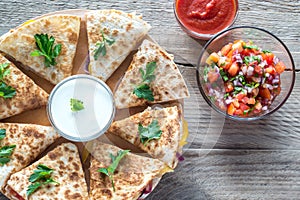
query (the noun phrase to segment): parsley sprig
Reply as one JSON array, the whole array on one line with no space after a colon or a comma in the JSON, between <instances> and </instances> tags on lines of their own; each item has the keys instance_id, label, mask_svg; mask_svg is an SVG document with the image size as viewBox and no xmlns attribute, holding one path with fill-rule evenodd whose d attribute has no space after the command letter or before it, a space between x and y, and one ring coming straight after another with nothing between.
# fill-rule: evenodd
<instances>
[{"instance_id":1,"label":"parsley sprig","mask_svg":"<svg viewBox=\"0 0 300 200\"><path fill-rule=\"evenodd\" d=\"M110 47L115 41L115 39L107 37L108 36L105 36L103 31L101 31L101 33L102 41L96 43L97 49L94 50L94 59L96 60L98 59L100 55L105 56L107 51L106 48L106 42Z\"/></svg>"},{"instance_id":2,"label":"parsley sprig","mask_svg":"<svg viewBox=\"0 0 300 200\"><path fill-rule=\"evenodd\" d=\"M77 100L79 99L71 98L70 101L71 110L74 112L76 112L84 109L84 106L83 101Z\"/></svg>"},{"instance_id":3,"label":"parsley sprig","mask_svg":"<svg viewBox=\"0 0 300 200\"><path fill-rule=\"evenodd\" d=\"M60 184L51 178L51 174L54 170L44 165L40 164L37 167L37 168L29 178L29 182L33 183L32 184L28 186L27 193L26 191L27 197L28 197L37 190L43 185L46 185L51 183L58 184Z\"/></svg>"},{"instance_id":4,"label":"parsley sprig","mask_svg":"<svg viewBox=\"0 0 300 200\"><path fill-rule=\"evenodd\" d=\"M113 179L113 175L115 171L118 166L118 165L121 160L130 150L119 150L117 154L117 156L115 156L111 154L110 155L112 162L113 163L106 168L99 168L97 171L104 174L108 176L110 180L112 185L113 191L115 191L114 181Z\"/></svg>"},{"instance_id":5,"label":"parsley sprig","mask_svg":"<svg viewBox=\"0 0 300 200\"><path fill-rule=\"evenodd\" d=\"M148 62L146 66L146 71L140 68L140 70L139 70L142 76L142 83L134 88L133 94L135 94L138 98L142 98L147 100L150 101L154 101L154 97L153 93L150 88L149 84L156 79L155 78L154 72L156 68L157 67L156 62Z\"/></svg>"},{"instance_id":6,"label":"parsley sprig","mask_svg":"<svg viewBox=\"0 0 300 200\"><path fill-rule=\"evenodd\" d=\"M10 161L10 156L12 155L13 151L16 147L16 145L10 145L8 146L4 146L0 148L0 165L2 166ZM4 139L6 135L6 129L0 129L0 140Z\"/></svg>"},{"instance_id":7,"label":"parsley sprig","mask_svg":"<svg viewBox=\"0 0 300 200\"><path fill-rule=\"evenodd\" d=\"M148 143L150 141L154 139L160 139L162 132L160 129L160 127L157 120L153 120L148 126L149 127L143 127L141 123L139 123L138 129L140 137L141 142L146 146Z\"/></svg>"},{"instance_id":8,"label":"parsley sprig","mask_svg":"<svg viewBox=\"0 0 300 200\"><path fill-rule=\"evenodd\" d=\"M4 81L5 76L9 75L10 74L10 70L8 69L9 65L9 63L3 63L1 64L0 65L0 97L3 97L4 99L11 98L16 95L16 89L6 84Z\"/></svg>"},{"instance_id":9,"label":"parsley sprig","mask_svg":"<svg viewBox=\"0 0 300 200\"><path fill-rule=\"evenodd\" d=\"M4 138L6 135L6 129L0 129L0 140L4 139Z\"/></svg>"},{"instance_id":10,"label":"parsley sprig","mask_svg":"<svg viewBox=\"0 0 300 200\"><path fill-rule=\"evenodd\" d=\"M45 60L44 61L45 66L47 67L54 66L57 64L55 60L56 56L57 58L61 51L61 44L58 44L54 45L55 39L53 36L49 36L51 37L49 38L48 34L35 34L34 37L36 42L36 46L38 49L30 53L32 54L29 55L34 56L44 56Z\"/></svg>"}]
</instances>

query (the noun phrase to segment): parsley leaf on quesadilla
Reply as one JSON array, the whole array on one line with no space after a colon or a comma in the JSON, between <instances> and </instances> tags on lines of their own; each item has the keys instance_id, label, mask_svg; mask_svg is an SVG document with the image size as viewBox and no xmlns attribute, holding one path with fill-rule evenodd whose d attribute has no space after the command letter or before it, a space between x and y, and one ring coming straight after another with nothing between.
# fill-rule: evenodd
<instances>
[{"instance_id":1,"label":"parsley leaf on quesadilla","mask_svg":"<svg viewBox=\"0 0 300 200\"><path fill-rule=\"evenodd\" d=\"M71 98L70 101L71 110L74 112L79 111L84 109L84 107L83 102L77 99Z\"/></svg>"},{"instance_id":2,"label":"parsley leaf on quesadilla","mask_svg":"<svg viewBox=\"0 0 300 200\"><path fill-rule=\"evenodd\" d=\"M3 97L4 99L11 98L16 95L16 91L15 88L12 87L7 85L6 83L2 82L0 82L0 97Z\"/></svg>"},{"instance_id":3,"label":"parsley leaf on quesadilla","mask_svg":"<svg viewBox=\"0 0 300 200\"><path fill-rule=\"evenodd\" d=\"M138 86L139 87L134 88L133 94L135 94L138 98L142 98L147 100L150 101L154 101L154 97L149 85L144 83Z\"/></svg>"},{"instance_id":4,"label":"parsley leaf on quesadilla","mask_svg":"<svg viewBox=\"0 0 300 200\"><path fill-rule=\"evenodd\" d=\"M34 36L36 43L36 45L38 49L30 53L32 54L29 55L34 56L44 56L45 60L44 63L46 67L54 66L57 64L55 60L56 57L60 54L61 50L61 44L54 45L55 40L53 36L48 37L48 34L35 34Z\"/></svg>"},{"instance_id":5,"label":"parsley leaf on quesadilla","mask_svg":"<svg viewBox=\"0 0 300 200\"><path fill-rule=\"evenodd\" d=\"M6 135L6 129L0 129L0 140L4 139L4 138Z\"/></svg>"},{"instance_id":6,"label":"parsley leaf on quesadilla","mask_svg":"<svg viewBox=\"0 0 300 200\"><path fill-rule=\"evenodd\" d=\"M12 155L13 151L16 147L16 145L12 145L8 146L5 146L1 148L0 149L0 165L3 165L9 162L10 160L9 156L10 157Z\"/></svg>"},{"instance_id":7,"label":"parsley leaf on quesadilla","mask_svg":"<svg viewBox=\"0 0 300 200\"><path fill-rule=\"evenodd\" d=\"M99 168L97 171L104 174L108 176L111 181L113 190L114 192L115 190L113 178L113 175L120 161L130 150L119 150L117 154L117 156L115 156L111 154L110 155L110 156L112 160L112 164L106 168Z\"/></svg>"},{"instance_id":8,"label":"parsley leaf on quesadilla","mask_svg":"<svg viewBox=\"0 0 300 200\"><path fill-rule=\"evenodd\" d=\"M103 31L101 31L102 40L101 42L97 42L96 45L98 48L94 50L94 59L97 60L100 55L105 56L106 54L106 42L110 47L115 41L115 39L110 38L106 36L105 36Z\"/></svg>"},{"instance_id":9,"label":"parsley leaf on quesadilla","mask_svg":"<svg viewBox=\"0 0 300 200\"><path fill-rule=\"evenodd\" d=\"M154 101L154 97L153 93L150 88L149 84L153 81L155 80L155 75L153 74L155 69L157 68L156 62L148 62L146 66L146 72L142 69L139 70L142 76L143 81L141 84L134 88L133 94L135 94L138 98L142 98L147 100L150 101Z\"/></svg>"},{"instance_id":10,"label":"parsley leaf on quesadilla","mask_svg":"<svg viewBox=\"0 0 300 200\"><path fill-rule=\"evenodd\" d=\"M10 70L8 69L9 63L3 63L1 64L0 65L0 97L3 97L4 99L11 98L16 95L16 91L15 88L12 87L7 85L4 81L4 77L10 74Z\"/></svg>"},{"instance_id":11,"label":"parsley leaf on quesadilla","mask_svg":"<svg viewBox=\"0 0 300 200\"><path fill-rule=\"evenodd\" d=\"M5 76L9 74L11 72L9 71L11 70L7 69L9 65L9 63L4 63L0 64L0 80L3 81Z\"/></svg>"},{"instance_id":12,"label":"parsley leaf on quesadilla","mask_svg":"<svg viewBox=\"0 0 300 200\"><path fill-rule=\"evenodd\" d=\"M43 185L50 184L50 183L59 184L59 183L55 181L51 178L51 174L54 170L44 165L40 164L37 166L37 170L34 170L34 173L30 175L29 180L32 184L28 186L27 193L28 198L32 193L33 193L40 187Z\"/></svg>"},{"instance_id":13,"label":"parsley leaf on quesadilla","mask_svg":"<svg viewBox=\"0 0 300 200\"><path fill-rule=\"evenodd\" d=\"M155 139L160 139L162 132L160 129L160 127L157 120L153 120L149 125L148 127L143 127L141 123L139 123L138 130L140 135L140 139L142 143L146 146L149 141Z\"/></svg>"}]
</instances>

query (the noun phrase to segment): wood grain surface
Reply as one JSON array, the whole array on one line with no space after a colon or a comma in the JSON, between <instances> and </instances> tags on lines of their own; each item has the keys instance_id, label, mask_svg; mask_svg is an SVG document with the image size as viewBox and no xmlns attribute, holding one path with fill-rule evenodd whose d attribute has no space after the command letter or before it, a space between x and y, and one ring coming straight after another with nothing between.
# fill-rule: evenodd
<instances>
[{"instance_id":1,"label":"wood grain surface","mask_svg":"<svg viewBox=\"0 0 300 200\"><path fill-rule=\"evenodd\" d=\"M200 94L196 81L195 68L199 54L206 41L196 40L186 35L177 24L173 10L173 0L161 0L157 1L141 0L120 0L116 1L106 0L52 0L48 1L38 0L34 1L22 0L0 0L0 35L31 18L54 11L69 9L118 9L126 11L136 11L143 14L143 18L152 25L150 36L169 52L175 54L175 61L180 64L180 68L187 82L192 98L185 100L185 118L189 124L190 137L188 138L189 144L185 147L184 154L185 160L179 164L174 173L166 174L157 187L147 199L158 200L197 199L201 200L212 199L236 200L253 199L300 199L300 108L299 103L300 97L299 74L296 72L296 82L292 94L285 104L275 113L265 119L249 123L238 123L230 120L226 120L217 113L212 111ZM247 25L261 27L273 33L281 39L292 53L297 71L300 71L300 21L300 0L267 0L261 1L239 0L239 14L234 26ZM7 199L0 195L0 200Z\"/></svg>"}]
</instances>

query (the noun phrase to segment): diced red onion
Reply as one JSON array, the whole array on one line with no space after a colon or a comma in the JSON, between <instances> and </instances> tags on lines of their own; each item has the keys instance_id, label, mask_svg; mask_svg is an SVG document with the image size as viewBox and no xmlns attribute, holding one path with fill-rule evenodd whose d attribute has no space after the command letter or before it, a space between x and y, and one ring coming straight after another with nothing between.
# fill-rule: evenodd
<instances>
[{"instance_id":1,"label":"diced red onion","mask_svg":"<svg viewBox=\"0 0 300 200\"><path fill-rule=\"evenodd\" d=\"M275 65L279 62L279 58L275 56L274 55L273 61Z\"/></svg>"},{"instance_id":2,"label":"diced red onion","mask_svg":"<svg viewBox=\"0 0 300 200\"><path fill-rule=\"evenodd\" d=\"M264 111L266 111L268 108L268 106L263 106L262 109Z\"/></svg>"},{"instance_id":3,"label":"diced red onion","mask_svg":"<svg viewBox=\"0 0 300 200\"><path fill-rule=\"evenodd\" d=\"M242 69L243 76L244 75L246 75L247 71L247 66L243 66Z\"/></svg>"},{"instance_id":4,"label":"diced red onion","mask_svg":"<svg viewBox=\"0 0 300 200\"><path fill-rule=\"evenodd\" d=\"M85 60L84 67L84 72L87 72L85 73L90 74L88 67L90 62L89 54L88 52L87 59Z\"/></svg>"},{"instance_id":5,"label":"diced red onion","mask_svg":"<svg viewBox=\"0 0 300 200\"><path fill-rule=\"evenodd\" d=\"M279 81L278 79L273 79L272 82L272 84L276 84L280 82Z\"/></svg>"},{"instance_id":6,"label":"diced red onion","mask_svg":"<svg viewBox=\"0 0 300 200\"><path fill-rule=\"evenodd\" d=\"M253 74L254 68L251 66L249 66L247 70L247 76L252 76Z\"/></svg>"},{"instance_id":7,"label":"diced red onion","mask_svg":"<svg viewBox=\"0 0 300 200\"><path fill-rule=\"evenodd\" d=\"M143 192L143 194L148 194L152 192L152 180L146 187Z\"/></svg>"},{"instance_id":8,"label":"diced red onion","mask_svg":"<svg viewBox=\"0 0 300 200\"><path fill-rule=\"evenodd\" d=\"M184 161L184 158L180 153L176 152L176 156L179 162Z\"/></svg>"}]
</instances>

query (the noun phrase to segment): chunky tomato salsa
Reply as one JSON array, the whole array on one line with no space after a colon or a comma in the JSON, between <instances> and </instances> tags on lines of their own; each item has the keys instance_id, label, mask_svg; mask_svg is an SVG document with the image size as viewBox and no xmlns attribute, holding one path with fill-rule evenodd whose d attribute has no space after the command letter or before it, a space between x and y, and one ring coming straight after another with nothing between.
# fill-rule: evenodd
<instances>
[{"instance_id":1,"label":"chunky tomato salsa","mask_svg":"<svg viewBox=\"0 0 300 200\"><path fill-rule=\"evenodd\" d=\"M230 25L234 19L237 11L237 6L235 0L176 0L176 12L178 17L183 25L188 29L195 32L205 34L214 34L222 30Z\"/></svg>"},{"instance_id":2,"label":"chunky tomato salsa","mask_svg":"<svg viewBox=\"0 0 300 200\"><path fill-rule=\"evenodd\" d=\"M204 79L206 92L213 102L221 109L225 111L230 115L235 115L245 117L257 114L267 110L276 96L280 94L281 89L280 84L280 75L286 68L285 64L271 52L267 50L263 50L257 46L251 41L245 42L241 40L226 45L217 53L215 52L210 54L206 61L206 65L204 69Z\"/></svg>"}]
</instances>

